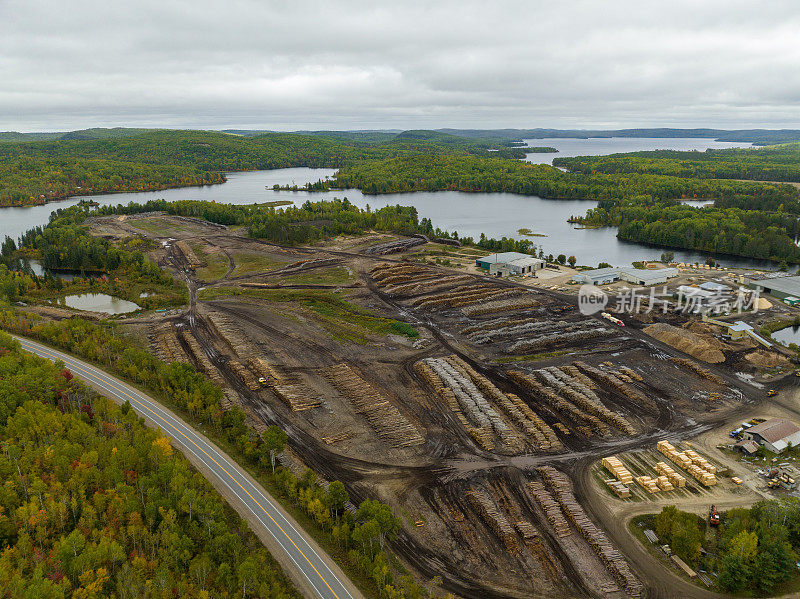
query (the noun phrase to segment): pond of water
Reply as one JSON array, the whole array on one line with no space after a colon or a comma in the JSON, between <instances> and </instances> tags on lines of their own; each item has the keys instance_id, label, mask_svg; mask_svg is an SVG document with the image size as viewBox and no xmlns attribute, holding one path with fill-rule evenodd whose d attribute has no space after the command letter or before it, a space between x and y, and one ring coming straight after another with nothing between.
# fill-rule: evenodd
<instances>
[{"instance_id":1,"label":"pond of water","mask_svg":"<svg viewBox=\"0 0 800 599\"><path fill-rule=\"evenodd\" d=\"M113 315L133 312L141 308L136 303L121 299L107 294L99 293L87 293L83 294L65 296L64 303L69 307L75 309L89 311L101 312Z\"/></svg>"}]
</instances>

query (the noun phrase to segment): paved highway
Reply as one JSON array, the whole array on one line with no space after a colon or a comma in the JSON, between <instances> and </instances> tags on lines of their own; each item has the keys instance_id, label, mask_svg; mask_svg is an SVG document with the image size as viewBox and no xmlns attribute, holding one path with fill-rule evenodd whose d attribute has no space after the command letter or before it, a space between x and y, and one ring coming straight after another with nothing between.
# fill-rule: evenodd
<instances>
[{"instance_id":1,"label":"paved highway","mask_svg":"<svg viewBox=\"0 0 800 599\"><path fill-rule=\"evenodd\" d=\"M121 403L127 400L135 411L153 425L158 426L191 461L202 465L200 471L227 496L233 495L239 505L233 505L242 514L242 507L250 513L243 514L253 524L259 523L276 542L267 544L269 549L306 596L327 599L361 599L361 595L333 562L329 556L301 531L299 526L289 520L288 516L250 476L206 438L151 398L116 378L93 366L42 344L20 337L14 336L26 350L53 361L60 360L77 376L103 391L105 395Z\"/></svg>"}]
</instances>

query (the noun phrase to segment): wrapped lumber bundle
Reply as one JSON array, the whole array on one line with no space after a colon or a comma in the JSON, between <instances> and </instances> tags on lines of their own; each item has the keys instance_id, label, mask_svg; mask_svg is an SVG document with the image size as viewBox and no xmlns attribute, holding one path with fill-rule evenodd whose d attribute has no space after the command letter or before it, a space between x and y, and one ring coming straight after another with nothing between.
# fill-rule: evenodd
<instances>
[{"instance_id":1,"label":"wrapped lumber bundle","mask_svg":"<svg viewBox=\"0 0 800 599\"><path fill-rule=\"evenodd\" d=\"M644 490L651 494L659 492L660 490L656 480L648 476L638 476L635 480Z\"/></svg>"},{"instance_id":2,"label":"wrapped lumber bundle","mask_svg":"<svg viewBox=\"0 0 800 599\"><path fill-rule=\"evenodd\" d=\"M688 449L684 452L694 465L696 465L707 472L712 474L716 474L716 467L711 464L707 459L699 455L698 453L691 449Z\"/></svg>"},{"instance_id":3,"label":"wrapped lumber bundle","mask_svg":"<svg viewBox=\"0 0 800 599\"><path fill-rule=\"evenodd\" d=\"M527 483L528 489L535 501L545 514L548 520L555 531L557 536L563 537L573 534L570 527L559 504L558 504L542 482L536 481Z\"/></svg>"},{"instance_id":4,"label":"wrapped lumber bundle","mask_svg":"<svg viewBox=\"0 0 800 599\"><path fill-rule=\"evenodd\" d=\"M576 527L591 547L611 575L622 585L629 596L640 597L643 593L644 587L631 571L627 562L624 558L608 539L603 532L594 525L574 497L569 479L561 472L550 466L544 466L537 469L544 480L546 485L562 508L566 516Z\"/></svg>"},{"instance_id":5,"label":"wrapped lumber bundle","mask_svg":"<svg viewBox=\"0 0 800 599\"><path fill-rule=\"evenodd\" d=\"M607 486L621 499L625 499L630 497L630 491L628 487L620 481L613 479L605 479L604 481Z\"/></svg>"},{"instance_id":6,"label":"wrapped lumber bundle","mask_svg":"<svg viewBox=\"0 0 800 599\"><path fill-rule=\"evenodd\" d=\"M665 455L682 469L687 469L692 463L690 458L683 452L678 452L668 441L662 440L657 443L657 447L658 451Z\"/></svg>"},{"instance_id":7,"label":"wrapped lumber bundle","mask_svg":"<svg viewBox=\"0 0 800 599\"><path fill-rule=\"evenodd\" d=\"M471 489L466 493L472 504L483 520L501 539L504 543L508 552L515 555L519 549L517 540L517 536L514 530L489 494L481 489Z\"/></svg>"},{"instance_id":8,"label":"wrapped lumber bundle","mask_svg":"<svg viewBox=\"0 0 800 599\"><path fill-rule=\"evenodd\" d=\"M610 456L602 459L602 465L619 481L624 484L629 484L632 482L633 478L630 472L626 469L621 461L616 457Z\"/></svg>"},{"instance_id":9,"label":"wrapped lumber bundle","mask_svg":"<svg viewBox=\"0 0 800 599\"><path fill-rule=\"evenodd\" d=\"M704 470L695 464L691 464L687 469L687 472L699 482L703 485L708 487L716 485L716 476Z\"/></svg>"},{"instance_id":10,"label":"wrapped lumber bundle","mask_svg":"<svg viewBox=\"0 0 800 599\"><path fill-rule=\"evenodd\" d=\"M659 474L667 477L669 481L676 488L685 487L686 482L684 477L676 472L668 465L664 462L658 462L656 465L656 470Z\"/></svg>"},{"instance_id":11,"label":"wrapped lumber bundle","mask_svg":"<svg viewBox=\"0 0 800 599\"><path fill-rule=\"evenodd\" d=\"M674 487L667 476L662 475L655 479L659 487L663 491L670 491L674 489Z\"/></svg>"},{"instance_id":12,"label":"wrapped lumber bundle","mask_svg":"<svg viewBox=\"0 0 800 599\"><path fill-rule=\"evenodd\" d=\"M354 406L356 411L364 416L380 437L385 439L395 447L412 447L424 444L424 439L416 428L398 409L362 378L346 363L341 363L326 369L325 376Z\"/></svg>"}]
</instances>

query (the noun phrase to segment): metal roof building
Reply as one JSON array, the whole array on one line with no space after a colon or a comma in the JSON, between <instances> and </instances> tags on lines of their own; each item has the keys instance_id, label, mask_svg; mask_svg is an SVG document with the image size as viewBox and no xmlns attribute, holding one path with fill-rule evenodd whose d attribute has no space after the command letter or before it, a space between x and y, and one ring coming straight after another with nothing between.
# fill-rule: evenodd
<instances>
[{"instance_id":1,"label":"metal roof building","mask_svg":"<svg viewBox=\"0 0 800 599\"><path fill-rule=\"evenodd\" d=\"M742 435L745 439L755 441L769 450L775 453L780 453L790 445L797 446L800 442L800 427L791 421L779 418L773 418L750 428L743 432Z\"/></svg>"},{"instance_id":2,"label":"metal roof building","mask_svg":"<svg viewBox=\"0 0 800 599\"><path fill-rule=\"evenodd\" d=\"M544 267L545 261L532 255L515 252L503 252L489 255L476 260L477 267L488 271L493 274L505 276L512 274L517 275L531 273Z\"/></svg>"},{"instance_id":3,"label":"metal roof building","mask_svg":"<svg viewBox=\"0 0 800 599\"><path fill-rule=\"evenodd\" d=\"M749 278L747 286L760 292L767 293L779 299L783 299L791 296L800 297L800 276L776 276L772 277Z\"/></svg>"},{"instance_id":4,"label":"metal roof building","mask_svg":"<svg viewBox=\"0 0 800 599\"><path fill-rule=\"evenodd\" d=\"M666 284L667 280L678 275L678 270L675 268L649 269L639 269L632 267L608 267L583 271L573 276L572 281L577 283L599 285L607 284L619 280L621 280L644 286L662 284Z\"/></svg>"}]
</instances>

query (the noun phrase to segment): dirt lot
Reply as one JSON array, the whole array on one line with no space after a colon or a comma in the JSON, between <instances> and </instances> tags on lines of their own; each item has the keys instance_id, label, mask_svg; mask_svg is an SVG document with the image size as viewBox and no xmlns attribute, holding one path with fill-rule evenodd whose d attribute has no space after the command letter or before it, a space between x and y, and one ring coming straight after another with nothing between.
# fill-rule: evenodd
<instances>
[{"instance_id":1,"label":"dirt lot","mask_svg":"<svg viewBox=\"0 0 800 599\"><path fill-rule=\"evenodd\" d=\"M656 458L652 446L663 437L678 442L694 438L753 411L764 401L764 390L742 381L741 374L758 375L757 367L744 357L753 347L723 346L723 363L700 363L641 331L650 323L627 319L624 329L599 318L579 315L573 296L484 276L435 262L440 255L414 252L415 260L403 260L403 254L380 255L382 245L396 238L383 234L339 238L308 248L284 248L244 237L239 231L188 219L152 214L94 219L92 231L110 238L139 234L161 241L152 257L188 284L192 304L180 314L142 317L131 323L163 359L190 361L227 389L226 401L243 406L257 430L276 422L287 431L296 458L325 478L343 480L355 501L374 496L391 504L405 524L395 547L408 566L426 578L442 575L445 588L465 597L689 596L701 591L670 586L670 573L638 554L616 520L634 508L658 510L661 501L699 503L751 500L759 495L747 485L735 489L728 479L711 491L693 485L658 497L621 502L604 490L595 464L604 456L621 454L644 472ZM670 315L664 320L675 327L685 325L685 316ZM466 250L460 250L463 266L475 258Z\"/></svg>"}]
</instances>

